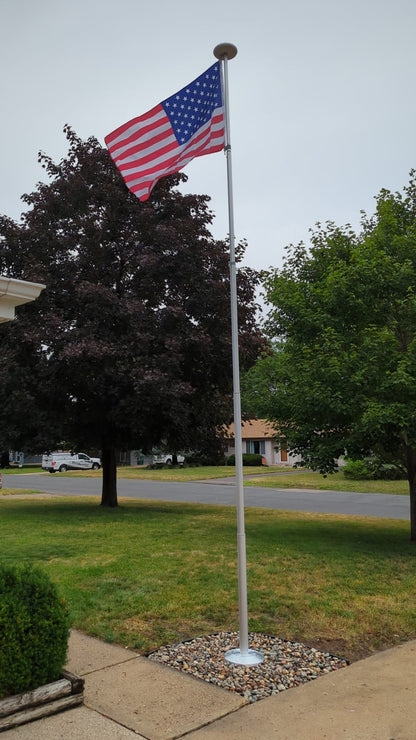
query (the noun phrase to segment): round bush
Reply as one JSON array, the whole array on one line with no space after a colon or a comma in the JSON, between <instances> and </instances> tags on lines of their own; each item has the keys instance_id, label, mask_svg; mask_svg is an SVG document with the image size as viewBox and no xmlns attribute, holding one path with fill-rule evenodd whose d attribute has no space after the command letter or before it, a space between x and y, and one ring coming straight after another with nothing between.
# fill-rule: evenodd
<instances>
[{"instance_id":1,"label":"round bush","mask_svg":"<svg viewBox=\"0 0 416 740\"><path fill-rule=\"evenodd\" d=\"M66 661L70 625L67 606L64 599L59 598L56 587L45 573L39 569L28 566L17 568L0 566L0 698L36 688L44 684L57 680Z\"/></svg>"}]
</instances>

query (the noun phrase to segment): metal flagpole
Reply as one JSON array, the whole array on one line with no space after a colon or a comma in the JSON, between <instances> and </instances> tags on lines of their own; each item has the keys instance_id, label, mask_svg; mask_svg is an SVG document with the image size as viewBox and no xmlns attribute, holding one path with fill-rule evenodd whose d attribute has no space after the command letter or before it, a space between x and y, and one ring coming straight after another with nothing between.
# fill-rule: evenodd
<instances>
[{"instance_id":1,"label":"metal flagpole","mask_svg":"<svg viewBox=\"0 0 416 740\"><path fill-rule=\"evenodd\" d=\"M229 222L230 262L231 314L233 382L233 397L235 441L236 494L237 498L237 542L238 564L239 620L239 647L228 651L225 656L229 662L245 665L254 665L262 662L263 658L261 653L248 647L247 573L246 560L246 547L244 513L243 463L242 458L241 403L240 390L237 291L233 199L228 93L228 60L234 58L237 53L237 49L233 44L223 43L216 46L214 50L214 56L222 62L224 103L225 113L225 149L227 161L228 202Z\"/></svg>"}]
</instances>

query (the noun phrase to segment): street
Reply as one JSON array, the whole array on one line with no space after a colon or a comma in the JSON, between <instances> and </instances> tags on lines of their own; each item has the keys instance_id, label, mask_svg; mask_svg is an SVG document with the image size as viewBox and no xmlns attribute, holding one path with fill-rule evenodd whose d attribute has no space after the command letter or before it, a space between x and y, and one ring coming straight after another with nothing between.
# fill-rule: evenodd
<instances>
[{"instance_id":1,"label":"street","mask_svg":"<svg viewBox=\"0 0 416 740\"><path fill-rule=\"evenodd\" d=\"M365 516L399 519L409 519L409 498L405 496L386 494L368 494L349 492L275 488L245 487L245 507L257 507L284 510ZM126 498L223 505L236 505L235 487L232 480L226 482L206 481L182 483L141 480L128 480L118 479L118 499ZM101 496L101 478L80 478L55 474L33 474L10 475L6 473L3 477L3 487L35 490L60 496Z\"/></svg>"}]
</instances>

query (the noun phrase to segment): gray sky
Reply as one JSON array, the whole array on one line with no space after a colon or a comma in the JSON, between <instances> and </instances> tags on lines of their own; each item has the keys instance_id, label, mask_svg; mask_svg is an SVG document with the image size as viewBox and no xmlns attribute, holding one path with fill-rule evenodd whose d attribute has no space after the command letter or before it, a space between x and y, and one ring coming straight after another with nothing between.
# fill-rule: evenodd
<instances>
[{"instance_id":1,"label":"gray sky","mask_svg":"<svg viewBox=\"0 0 416 740\"><path fill-rule=\"evenodd\" d=\"M140 115L187 84L214 63L213 47L226 40L238 46L238 55L229 65L231 128L236 237L249 240L246 263L256 268L281 267L285 244L308 240L308 230L318 221L334 220L339 225L349 222L357 229L361 211L374 212L374 197L382 187L399 191L407 183L409 170L416 166L416 4L414 0L271 0L212 0L208 4L192 0L116 0L0 0L2 109L1 128L0 212L18 220L24 207L19 198L46 177L36 158L40 149L58 160L68 152L62 126L68 122L83 139L94 134L104 146L104 136L134 116ZM196 159L184 170L190 179L182 191L209 194L216 217L212 233L222 239L228 231L225 158L222 152Z\"/></svg>"}]
</instances>

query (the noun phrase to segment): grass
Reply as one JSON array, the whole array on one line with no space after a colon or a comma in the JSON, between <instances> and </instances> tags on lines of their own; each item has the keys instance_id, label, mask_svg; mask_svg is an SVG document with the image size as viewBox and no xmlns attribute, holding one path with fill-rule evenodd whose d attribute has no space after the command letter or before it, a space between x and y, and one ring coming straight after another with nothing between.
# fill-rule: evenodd
<instances>
[{"instance_id":1,"label":"grass","mask_svg":"<svg viewBox=\"0 0 416 740\"><path fill-rule=\"evenodd\" d=\"M14 475L15 474L24 474L37 473L42 472L40 465L28 465L21 468L17 467L19 466L14 466L7 468L0 469L0 473L9 475L10 474Z\"/></svg>"},{"instance_id":2,"label":"grass","mask_svg":"<svg viewBox=\"0 0 416 740\"><path fill-rule=\"evenodd\" d=\"M342 472L331 474L326 477L318 473L305 472L299 473L293 472L286 475L275 475L271 474L264 478L254 478L245 481L245 486L254 486L288 488L324 490L349 491L367 493L385 493L401 495L409 495L409 485L407 480L390 481L386 480L353 480L346 478Z\"/></svg>"},{"instance_id":3,"label":"grass","mask_svg":"<svg viewBox=\"0 0 416 740\"><path fill-rule=\"evenodd\" d=\"M9 495L17 496L15 495L39 494L40 492L36 490L21 489L7 488L4 488L0 489L0 496L11 496Z\"/></svg>"},{"instance_id":4,"label":"grass","mask_svg":"<svg viewBox=\"0 0 416 740\"><path fill-rule=\"evenodd\" d=\"M4 563L33 562L42 566L58 584L70 607L74 626L92 635L131 647L143 653L158 646L225 629L238 629L238 610L235 508L158 502L124 501L115 511L100 507L90 499L2 499L0 505L0 558ZM324 648L352 659L416 636L416 613L415 544L409 543L408 522L379 519L282 512L250 508L246 513L249 628Z\"/></svg>"},{"instance_id":5,"label":"grass","mask_svg":"<svg viewBox=\"0 0 416 740\"><path fill-rule=\"evenodd\" d=\"M325 477L320 474L302 470L294 471L290 468L283 466L279 468L255 467L244 467L244 475L251 478L245 480L245 486L252 486L325 490L353 491L367 493L388 493L400 495L409 495L408 483L406 480L394 481L374 480L354 481L345 477L342 471ZM119 479L149 479L154 480L184 482L231 477L235 475L235 468L230 466L208 466L183 468L179 467L150 470L145 467L118 467L117 474ZM102 470L97 471L71 471L65 474L59 474L77 477L102 477Z\"/></svg>"},{"instance_id":6,"label":"grass","mask_svg":"<svg viewBox=\"0 0 416 740\"><path fill-rule=\"evenodd\" d=\"M236 469L232 466L211 466L191 467L169 466L157 469L149 469L146 467L128 467L117 467L117 475L119 479L146 479L153 480L182 482L220 478L233 477ZM71 471L66 474L76 477L83 477L86 475L93 477L102 477L102 470L97 471ZM244 474L260 475L268 471L268 469L260 466L256 467L244 467Z\"/></svg>"}]
</instances>

